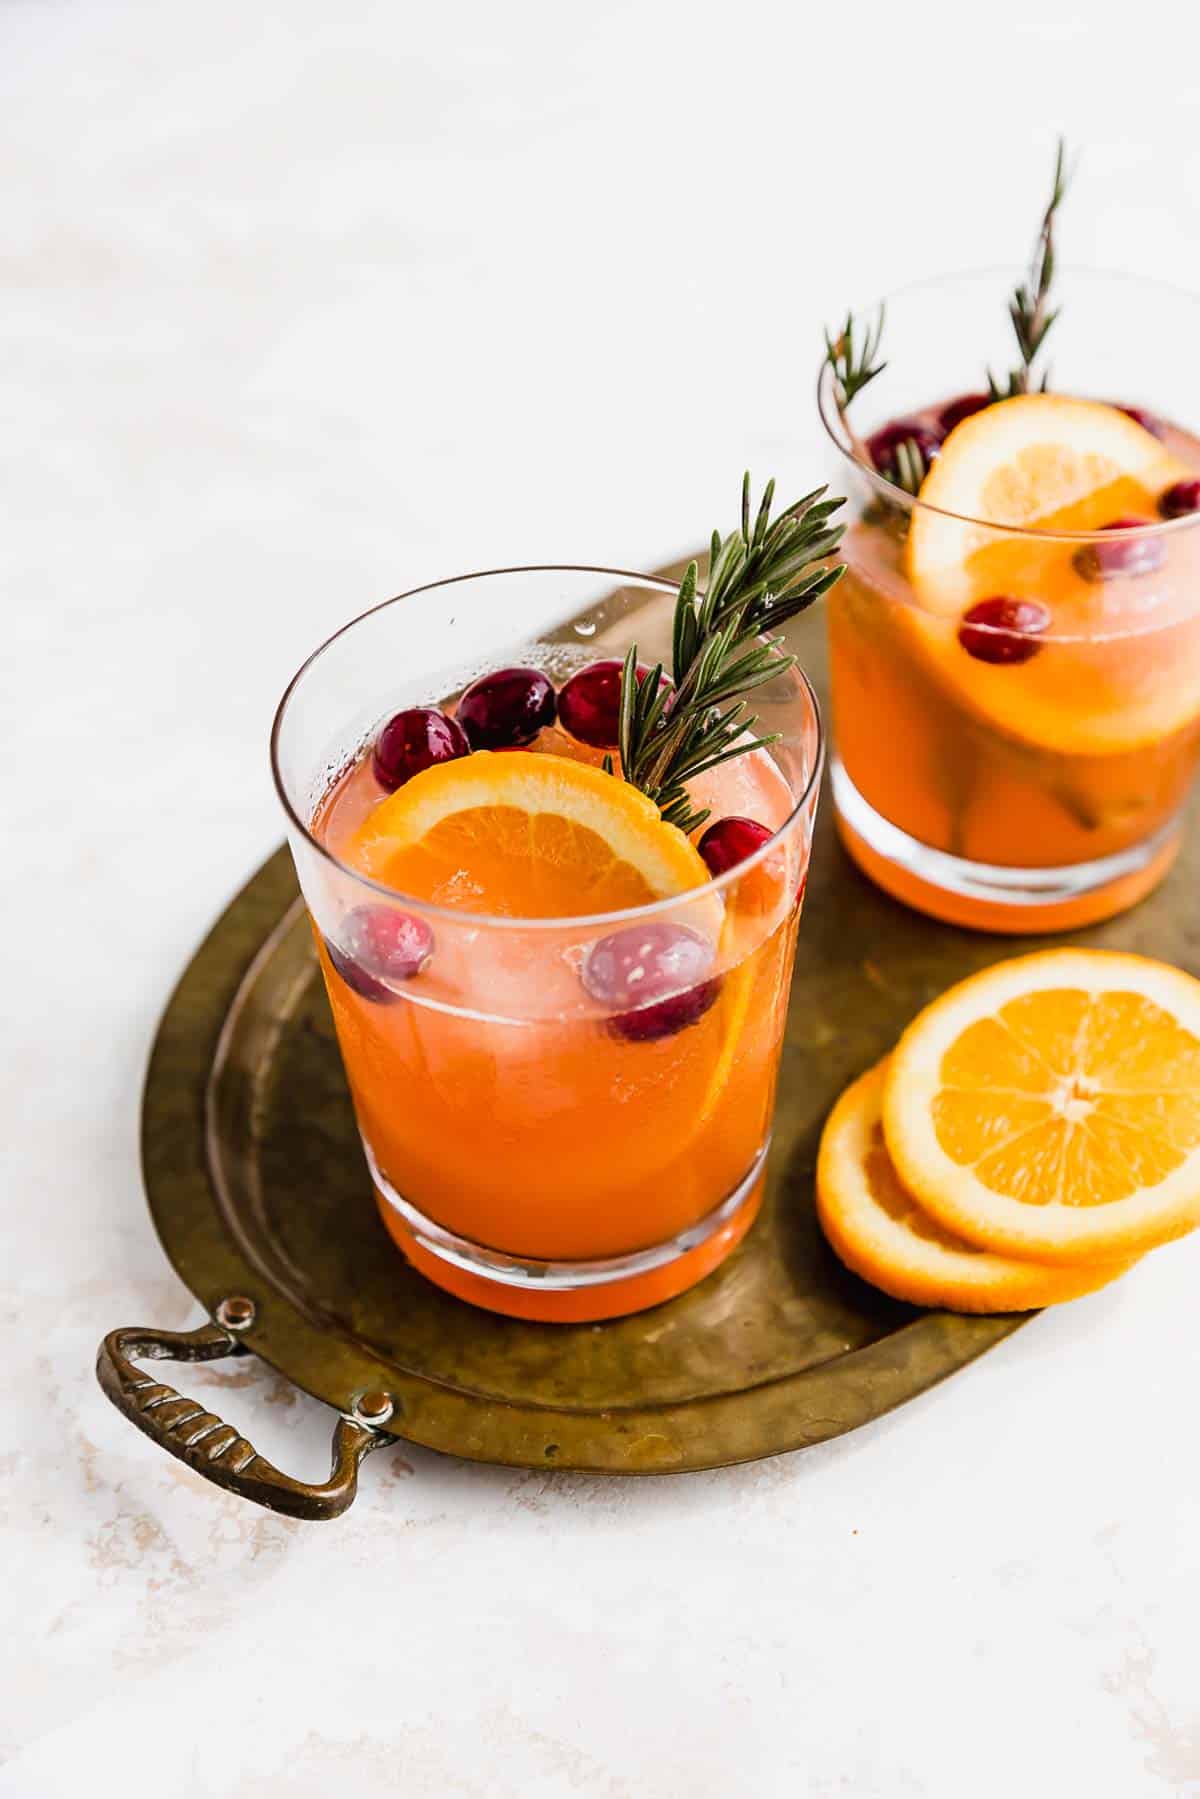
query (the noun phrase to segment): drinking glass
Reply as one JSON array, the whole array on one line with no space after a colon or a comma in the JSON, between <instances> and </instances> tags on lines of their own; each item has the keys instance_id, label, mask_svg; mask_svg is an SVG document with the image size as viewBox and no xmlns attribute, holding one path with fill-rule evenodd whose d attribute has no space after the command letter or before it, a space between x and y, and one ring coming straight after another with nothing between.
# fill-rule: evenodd
<instances>
[{"instance_id":1,"label":"drinking glass","mask_svg":"<svg viewBox=\"0 0 1200 1799\"><path fill-rule=\"evenodd\" d=\"M1102 525L1123 512L1119 482L1092 497L1085 529L1015 529L935 510L857 460L834 402L831 371L822 367L817 403L850 499L844 577L828 599L833 724L832 789L839 831L852 857L884 890L924 911L959 924L1010 932L1058 930L1106 918L1137 901L1163 877L1179 847L1183 806L1200 748L1200 514L1112 533ZM1194 296L1138 278L1075 270L1057 278L1059 317L1048 342L1055 392L1140 408L1175 457L1200 471L1200 369L1179 352L1200 330L1200 304ZM1007 370L1014 359L1004 301L1017 277L1001 269L912 285L886 302L885 371L849 408L856 435L982 386L983 369ZM994 624L964 625L963 611L987 594L1053 610L1069 595L1071 630L1047 629L1033 646ZM965 571L960 602L933 607L908 578L909 541L917 529L936 532L949 565Z\"/></svg>"},{"instance_id":2,"label":"drinking glass","mask_svg":"<svg viewBox=\"0 0 1200 1799\"><path fill-rule=\"evenodd\" d=\"M378 885L347 863L324 823L330 794L358 767L383 720L405 705L452 704L475 675L505 663L541 666L557 684L597 656L621 656L634 640L644 661L666 655L677 587L668 581L588 567L533 567L476 574L414 590L371 610L337 633L304 664L281 699L272 734L272 765L315 938L371 1180L386 1230L420 1272L462 1298L503 1313L547 1320L589 1320L637 1310L679 1293L716 1267L746 1233L760 1204L798 918L811 846L823 747L816 700L804 676L784 669L753 696L762 731L780 733L771 750L724 764L715 788L722 814L769 816L776 832L748 861L680 897L595 916L536 918L484 915L409 898ZM592 997L579 974L596 943L633 931L652 944L679 927L708 945L709 963L656 992L654 1007L621 1011ZM415 978L391 983L354 962L355 921L368 909L402 912L431 934L433 953Z\"/></svg>"}]
</instances>

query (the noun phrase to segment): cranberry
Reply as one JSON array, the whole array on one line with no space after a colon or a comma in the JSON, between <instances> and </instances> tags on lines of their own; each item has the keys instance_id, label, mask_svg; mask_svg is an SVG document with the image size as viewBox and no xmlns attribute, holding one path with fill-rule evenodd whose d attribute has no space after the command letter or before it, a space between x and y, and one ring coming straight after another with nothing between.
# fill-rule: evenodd
<instances>
[{"instance_id":1,"label":"cranberry","mask_svg":"<svg viewBox=\"0 0 1200 1799\"><path fill-rule=\"evenodd\" d=\"M1002 596L993 596L975 603L964 614L958 630L958 640L966 652L974 658L992 664L1019 664L1030 660L1042 647L1038 639L1051 623L1050 611L1039 602Z\"/></svg>"},{"instance_id":2,"label":"cranberry","mask_svg":"<svg viewBox=\"0 0 1200 1799\"><path fill-rule=\"evenodd\" d=\"M1162 565L1165 555L1164 546L1155 538L1142 535L1116 538L1110 543L1100 542L1088 545L1077 552L1073 560L1077 570L1086 580L1097 581L1123 576L1137 576L1152 572ZM1141 530L1152 522L1144 517L1123 516L1109 522L1101 528L1105 531L1125 533Z\"/></svg>"},{"instance_id":3,"label":"cranberry","mask_svg":"<svg viewBox=\"0 0 1200 1799\"><path fill-rule=\"evenodd\" d=\"M553 724L556 713L555 689L545 674L535 668L518 667L500 670L481 676L466 689L456 708L457 720L465 731L473 749L498 749L523 747L533 742L543 728Z\"/></svg>"},{"instance_id":4,"label":"cranberry","mask_svg":"<svg viewBox=\"0 0 1200 1799\"><path fill-rule=\"evenodd\" d=\"M1184 479L1167 488L1159 497L1158 508L1161 515L1167 519L1183 517L1200 510L1200 479Z\"/></svg>"},{"instance_id":5,"label":"cranberry","mask_svg":"<svg viewBox=\"0 0 1200 1799\"><path fill-rule=\"evenodd\" d=\"M705 831L698 844L699 852L712 875L719 876L746 860L771 839L772 831L756 821L745 817L729 816L714 823Z\"/></svg>"},{"instance_id":6,"label":"cranberry","mask_svg":"<svg viewBox=\"0 0 1200 1799\"><path fill-rule=\"evenodd\" d=\"M691 928L663 922L652 922L625 928L595 943L581 969L584 987L593 998L614 1009L609 1028L629 1041L650 1041L669 1036L696 1022L714 1003L721 983L717 979L705 979L713 959L712 945Z\"/></svg>"},{"instance_id":7,"label":"cranberry","mask_svg":"<svg viewBox=\"0 0 1200 1799\"><path fill-rule=\"evenodd\" d=\"M623 664L621 660L600 660L581 668L566 682L558 696L558 715L562 727L577 739L593 747L605 749L615 748L618 741L618 728ZM639 684L644 681L649 671L645 665L639 664L636 672Z\"/></svg>"},{"instance_id":8,"label":"cranberry","mask_svg":"<svg viewBox=\"0 0 1200 1799\"><path fill-rule=\"evenodd\" d=\"M914 443L927 465L935 458L941 447L943 436L917 418L905 417L890 422L867 439L865 446L877 471L889 480L896 481L899 473L897 455L902 445L910 441Z\"/></svg>"},{"instance_id":9,"label":"cranberry","mask_svg":"<svg viewBox=\"0 0 1200 1799\"><path fill-rule=\"evenodd\" d=\"M1116 409L1121 412L1157 438L1163 438L1165 433L1162 421L1154 414L1140 407L1116 403Z\"/></svg>"},{"instance_id":10,"label":"cranberry","mask_svg":"<svg viewBox=\"0 0 1200 1799\"><path fill-rule=\"evenodd\" d=\"M654 1005L631 1011L610 1020L610 1029L623 1039L633 1042L655 1041L673 1035L697 1022L715 1002L720 990L720 980L714 979L702 983L691 989Z\"/></svg>"},{"instance_id":11,"label":"cranberry","mask_svg":"<svg viewBox=\"0 0 1200 1799\"><path fill-rule=\"evenodd\" d=\"M434 946L433 932L423 919L386 906L372 905L355 908L342 923L339 945L326 938L326 948L335 970L352 990L374 1003L389 1003L396 997L388 983L404 981L419 973L431 957Z\"/></svg>"},{"instance_id":12,"label":"cranberry","mask_svg":"<svg viewBox=\"0 0 1200 1799\"><path fill-rule=\"evenodd\" d=\"M938 420L939 426L943 434L948 435L958 424L993 404L993 398L990 393L976 392L963 394L947 404L940 412Z\"/></svg>"},{"instance_id":13,"label":"cranberry","mask_svg":"<svg viewBox=\"0 0 1200 1799\"><path fill-rule=\"evenodd\" d=\"M376 779L389 791L393 791L427 767L468 754L471 746L461 725L436 708L413 707L394 715L380 731L373 753L373 766Z\"/></svg>"}]
</instances>

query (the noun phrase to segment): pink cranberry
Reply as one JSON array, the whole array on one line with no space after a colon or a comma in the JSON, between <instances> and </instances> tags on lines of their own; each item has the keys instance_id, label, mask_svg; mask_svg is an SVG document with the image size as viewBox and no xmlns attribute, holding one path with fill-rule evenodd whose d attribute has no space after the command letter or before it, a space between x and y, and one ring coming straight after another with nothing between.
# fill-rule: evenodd
<instances>
[{"instance_id":1,"label":"pink cranberry","mask_svg":"<svg viewBox=\"0 0 1200 1799\"><path fill-rule=\"evenodd\" d=\"M993 403L992 394L981 392L963 394L947 404L940 412L938 422L942 433L946 435L965 419L989 407Z\"/></svg>"},{"instance_id":2,"label":"pink cranberry","mask_svg":"<svg viewBox=\"0 0 1200 1799\"><path fill-rule=\"evenodd\" d=\"M684 926L658 921L628 927L597 942L589 952L582 969L582 981L589 994L613 1011L608 1024L616 1034L630 1041L650 1041L669 1036L696 1022L713 1004L721 987L718 979L706 979L713 960L713 946L697 932Z\"/></svg>"},{"instance_id":3,"label":"pink cranberry","mask_svg":"<svg viewBox=\"0 0 1200 1799\"><path fill-rule=\"evenodd\" d=\"M1184 479L1167 488L1159 497L1158 508L1161 515L1167 519L1179 518L1200 511L1200 479Z\"/></svg>"},{"instance_id":4,"label":"pink cranberry","mask_svg":"<svg viewBox=\"0 0 1200 1799\"><path fill-rule=\"evenodd\" d=\"M1117 403L1117 409L1157 438L1162 439L1165 434L1163 423L1156 415L1143 408L1136 406Z\"/></svg>"},{"instance_id":5,"label":"pink cranberry","mask_svg":"<svg viewBox=\"0 0 1200 1799\"><path fill-rule=\"evenodd\" d=\"M1097 542L1086 546L1077 552L1073 559L1076 569L1084 578L1094 582L1117 577L1145 575L1157 569L1164 561L1165 551L1161 542L1155 537L1143 535L1131 536L1122 535L1109 542ZM1105 532L1123 533L1141 532L1153 522L1143 517L1122 516L1105 524L1102 528Z\"/></svg>"},{"instance_id":6,"label":"pink cranberry","mask_svg":"<svg viewBox=\"0 0 1200 1799\"><path fill-rule=\"evenodd\" d=\"M890 422L867 439L865 445L875 469L888 480L896 482L899 472L897 456L901 446L910 441L915 445L927 465L938 455L944 437L920 420L908 416Z\"/></svg>"},{"instance_id":7,"label":"pink cranberry","mask_svg":"<svg viewBox=\"0 0 1200 1799\"><path fill-rule=\"evenodd\" d=\"M325 946L335 970L352 990L370 1001L387 1004L397 997L388 984L408 980L421 971L434 951L433 931L423 919L383 905L367 905L351 911L342 922L337 945L327 937Z\"/></svg>"},{"instance_id":8,"label":"pink cranberry","mask_svg":"<svg viewBox=\"0 0 1200 1799\"><path fill-rule=\"evenodd\" d=\"M396 714L382 727L373 750L373 766L376 779L389 791L394 791L418 773L430 766L466 755L471 748L465 733L457 722L436 708L413 707Z\"/></svg>"},{"instance_id":9,"label":"pink cranberry","mask_svg":"<svg viewBox=\"0 0 1200 1799\"><path fill-rule=\"evenodd\" d=\"M467 688L457 705L456 716L474 749L499 749L523 747L533 742L543 728L553 724L556 712L556 697L553 685L544 673L532 667L517 667L496 671L482 676Z\"/></svg>"},{"instance_id":10,"label":"pink cranberry","mask_svg":"<svg viewBox=\"0 0 1200 1799\"><path fill-rule=\"evenodd\" d=\"M578 740L596 748L611 749L617 746L622 672L622 660L598 660L579 670L565 683L558 696L558 717L563 728ZM639 685L650 671L640 663L636 671Z\"/></svg>"},{"instance_id":11,"label":"pink cranberry","mask_svg":"<svg viewBox=\"0 0 1200 1799\"><path fill-rule=\"evenodd\" d=\"M729 816L714 823L705 831L698 844L699 852L711 874L716 877L745 861L771 839L772 831L751 818Z\"/></svg>"},{"instance_id":12,"label":"pink cranberry","mask_svg":"<svg viewBox=\"0 0 1200 1799\"><path fill-rule=\"evenodd\" d=\"M964 614L958 630L958 641L967 653L977 660L992 664L1019 664L1030 660L1042 647L1039 639L1051 623L1050 611L1039 602L1002 596L993 596L975 603Z\"/></svg>"}]
</instances>

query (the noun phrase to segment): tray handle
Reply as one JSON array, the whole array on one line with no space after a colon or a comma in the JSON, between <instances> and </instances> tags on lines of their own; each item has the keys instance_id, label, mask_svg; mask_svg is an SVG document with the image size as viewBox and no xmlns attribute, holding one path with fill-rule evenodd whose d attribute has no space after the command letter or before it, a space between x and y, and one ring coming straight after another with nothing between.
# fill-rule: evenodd
<instances>
[{"instance_id":1,"label":"tray handle","mask_svg":"<svg viewBox=\"0 0 1200 1799\"><path fill-rule=\"evenodd\" d=\"M106 1396L135 1426L162 1448L217 1485L276 1512L299 1519L320 1521L338 1517L356 1497L359 1465L368 1454L392 1438L352 1418L339 1414L333 1433L330 1478L321 1484L308 1484L277 1469L231 1426L201 1404L136 1368L134 1358L197 1362L246 1353L243 1345L220 1325L208 1324L184 1333L132 1326L113 1330L102 1340L97 1356L96 1375Z\"/></svg>"}]
</instances>

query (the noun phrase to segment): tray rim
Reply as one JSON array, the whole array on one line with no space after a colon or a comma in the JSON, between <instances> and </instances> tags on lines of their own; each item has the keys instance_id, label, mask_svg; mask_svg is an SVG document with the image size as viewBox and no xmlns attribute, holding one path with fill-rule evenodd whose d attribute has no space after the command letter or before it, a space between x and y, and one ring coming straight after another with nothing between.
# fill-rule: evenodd
<instances>
[{"instance_id":1,"label":"tray rim","mask_svg":"<svg viewBox=\"0 0 1200 1799\"><path fill-rule=\"evenodd\" d=\"M166 1257L211 1318L231 1293L253 1298L257 1312L241 1342L287 1380L348 1416L359 1394L381 1388L392 1396L395 1409L381 1428L389 1435L461 1459L515 1468L620 1474L696 1472L790 1452L844 1434L925 1392L1022 1327L1029 1314L971 1316L929 1311L857 1350L733 1393L609 1410L570 1411L485 1397L398 1368L336 1329L321 1330L258 1272L227 1232L209 1159L209 1091L219 1046L242 992L290 919L299 894L286 844L268 857L225 907L181 974L159 1022L147 1067L141 1110L142 1168L149 1210Z\"/></svg>"}]
</instances>

